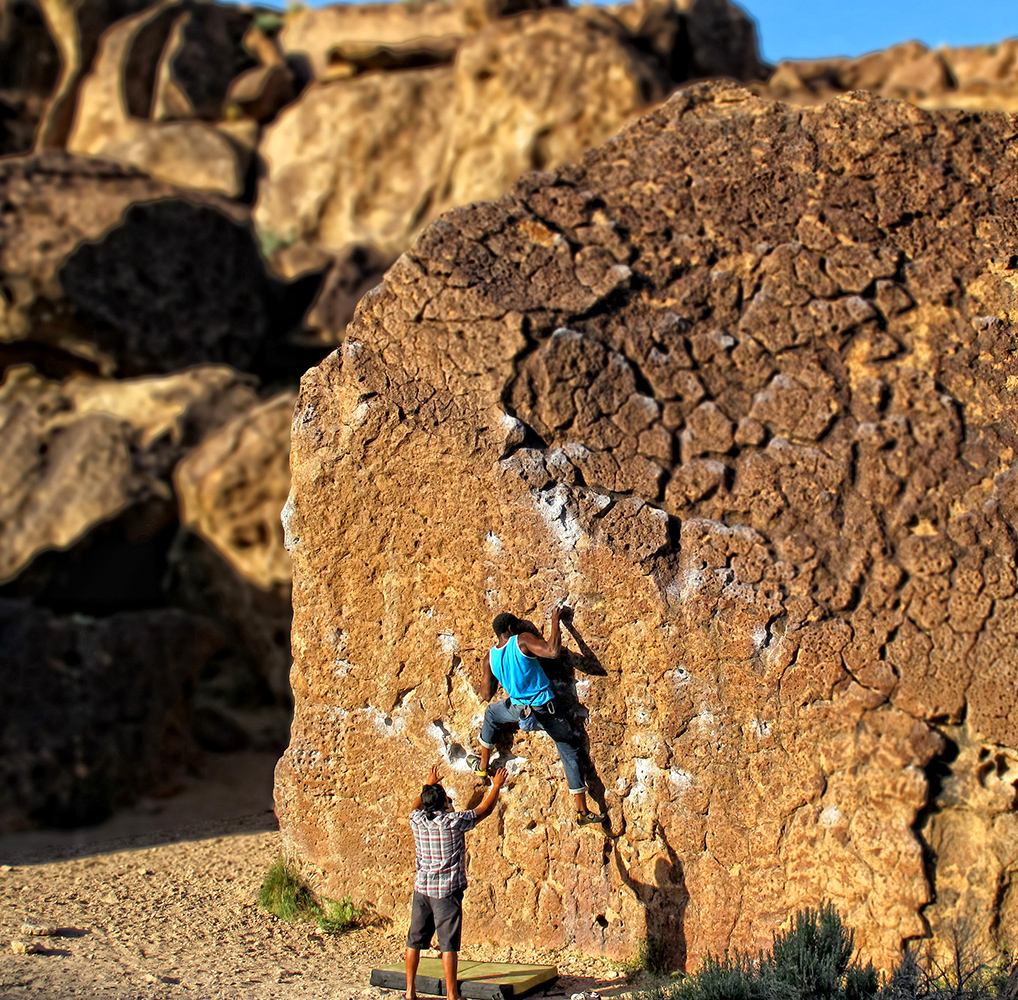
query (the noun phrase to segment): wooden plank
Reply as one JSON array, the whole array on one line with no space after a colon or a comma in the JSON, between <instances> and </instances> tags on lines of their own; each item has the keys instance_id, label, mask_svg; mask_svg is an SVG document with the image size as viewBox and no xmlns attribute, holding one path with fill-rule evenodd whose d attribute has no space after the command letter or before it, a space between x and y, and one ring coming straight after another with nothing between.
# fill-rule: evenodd
<instances>
[{"instance_id":1,"label":"wooden plank","mask_svg":"<svg viewBox=\"0 0 1018 1000\"><path fill-rule=\"evenodd\" d=\"M460 961L457 975L461 995L468 1000L511 1000L557 978L557 968L546 966ZM446 996L444 974L440 958L421 957L415 984L418 993L435 996ZM371 985L391 989L406 990L405 964L395 964L371 971Z\"/></svg>"}]
</instances>

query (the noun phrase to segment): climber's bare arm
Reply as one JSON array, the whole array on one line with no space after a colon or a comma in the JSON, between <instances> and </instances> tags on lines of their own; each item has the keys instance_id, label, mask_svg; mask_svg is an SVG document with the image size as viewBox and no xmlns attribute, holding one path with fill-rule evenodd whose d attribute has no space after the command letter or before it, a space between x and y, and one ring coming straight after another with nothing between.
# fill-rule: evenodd
<instances>
[{"instance_id":1,"label":"climber's bare arm","mask_svg":"<svg viewBox=\"0 0 1018 1000\"><path fill-rule=\"evenodd\" d=\"M493 811L501 789L508 777L508 771L504 768L500 768L495 774L492 780L492 783L481 803L477 806L475 811L479 820L486 818Z\"/></svg>"},{"instance_id":2,"label":"climber's bare arm","mask_svg":"<svg viewBox=\"0 0 1018 1000\"><path fill-rule=\"evenodd\" d=\"M550 638L546 640L531 633L520 633L517 637L520 648L523 653L547 659L556 659L561 653L561 637L560 618L568 609L561 607L556 607L552 614L552 624Z\"/></svg>"},{"instance_id":3,"label":"climber's bare arm","mask_svg":"<svg viewBox=\"0 0 1018 1000\"><path fill-rule=\"evenodd\" d=\"M483 700L490 701L494 694L496 689L496 682L491 668L490 651L485 658L480 693Z\"/></svg>"}]
</instances>

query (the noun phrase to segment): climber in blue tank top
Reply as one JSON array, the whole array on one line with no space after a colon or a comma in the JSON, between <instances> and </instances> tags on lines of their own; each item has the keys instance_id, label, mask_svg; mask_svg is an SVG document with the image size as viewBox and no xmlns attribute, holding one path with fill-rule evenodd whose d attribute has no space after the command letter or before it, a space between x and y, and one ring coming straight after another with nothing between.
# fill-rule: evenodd
<instances>
[{"instance_id":1,"label":"climber in blue tank top","mask_svg":"<svg viewBox=\"0 0 1018 1000\"><path fill-rule=\"evenodd\" d=\"M555 741L575 804L578 825L603 823L604 817L589 810L586 797L587 787L583 779L582 746L580 737L567 718L556 710L553 688L537 657L555 659L561 654L560 618L565 608L556 608L552 615L551 638L547 640L525 629L519 619L508 613L499 614L492 624L498 643L489 652L481 694L488 701L494 695L497 680L508 694L508 698L490 704L485 712L480 738L482 749L480 756L469 756L466 761L481 777L487 777L490 755L499 727L506 726L528 730L542 729Z\"/></svg>"}]
</instances>

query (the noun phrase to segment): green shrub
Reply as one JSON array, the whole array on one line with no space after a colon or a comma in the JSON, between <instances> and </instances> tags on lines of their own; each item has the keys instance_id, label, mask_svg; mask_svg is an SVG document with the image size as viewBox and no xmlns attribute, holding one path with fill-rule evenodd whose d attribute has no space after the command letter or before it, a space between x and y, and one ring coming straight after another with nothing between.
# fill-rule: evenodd
<instances>
[{"instance_id":1,"label":"green shrub","mask_svg":"<svg viewBox=\"0 0 1018 1000\"><path fill-rule=\"evenodd\" d=\"M667 994L669 1000L769 1000L772 984L767 977L761 975L748 955L737 952L733 955L727 954L720 959L708 954L703 965L695 974L685 977L680 984Z\"/></svg>"},{"instance_id":2,"label":"green shrub","mask_svg":"<svg viewBox=\"0 0 1018 1000\"><path fill-rule=\"evenodd\" d=\"M282 27L284 23L284 19L274 11L261 10L254 18L254 25L263 33L270 36L275 35Z\"/></svg>"},{"instance_id":3,"label":"green shrub","mask_svg":"<svg viewBox=\"0 0 1018 1000\"><path fill-rule=\"evenodd\" d=\"M823 904L818 911L807 909L796 914L791 929L775 936L771 955L761 963L763 973L769 972L774 981L789 987L792 995L825 1000L845 995L845 980L854 950L854 934L846 929L832 904ZM857 989L865 982L853 975L853 989ZM873 996L877 993L875 975L873 989L866 996Z\"/></svg>"},{"instance_id":4,"label":"green shrub","mask_svg":"<svg viewBox=\"0 0 1018 1000\"><path fill-rule=\"evenodd\" d=\"M628 961L617 964L616 969L624 974L628 982L640 973L645 971L655 975L667 975L670 970L666 966L665 943L652 937L640 938L636 955Z\"/></svg>"},{"instance_id":5,"label":"green shrub","mask_svg":"<svg viewBox=\"0 0 1018 1000\"><path fill-rule=\"evenodd\" d=\"M356 925L360 913L348 895L341 900L319 899L292 865L280 857L272 864L257 894L259 904L275 916L287 922L307 921L316 923L326 933L340 933Z\"/></svg>"},{"instance_id":6,"label":"green shrub","mask_svg":"<svg viewBox=\"0 0 1018 1000\"><path fill-rule=\"evenodd\" d=\"M872 966L861 967L852 963L854 949L852 932L845 928L833 905L825 904L816 911L808 909L797 913L790 929L775 936L772 950L755 958L743 953L726 954L722 959L709 954L700 969L682 979L676 986L641 996L640 1000L875 1000L880 993L877 975Z\"/></svg>"}]
</instances>

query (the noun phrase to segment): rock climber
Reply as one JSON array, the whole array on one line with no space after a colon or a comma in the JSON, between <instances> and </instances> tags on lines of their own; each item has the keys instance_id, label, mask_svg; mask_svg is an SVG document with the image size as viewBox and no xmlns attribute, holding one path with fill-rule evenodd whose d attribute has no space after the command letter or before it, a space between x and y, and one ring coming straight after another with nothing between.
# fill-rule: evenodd
<instances>
[{"instance_id":1,"label":"rock climber","mask_svg":"<svg viewBox=\"0 0 1018 1000\"><path fill-rule=\"evenodd\" d=\"M448 1000L459 1000L458 977L458 953L461 941L463 893L467 883L464 835L492 812L509 773L503 768L494 773L491 786L476 809L456 813L439 777L437 766L432 766L424 786L412 806L410 817L416 852L414 890L406 956L406 999L412 1000L416 997L415 982L422 948L429 948L436 930L441 953Z\"/></svg>"},{"instance_id":2,"label":"rock climber","mask_svg":"<svg viewBox=\"0 0 1018 1000\"><path fill-rule=\"evenodd\" d=\"M510 726L528 731L538 729L545 731L555 742L575 804L577 825L602 824L606 818L588 809L587 787L583 777L581 738L568 719L557 710L550 681L537 658L555 659L561 652L560 618L571 613L568 608L559 606L553 611L550 639L546 640L528 630L520 619L509 613L500 613L492 623L498 644L489 651L480 694L487 701L494 695L497 681L508 694L508 698L490 704L485 712L480 737L481 755L467 757L467 764L480 776L487 777L490 755L499 726Z\"/></svg>"}]
</instances>

